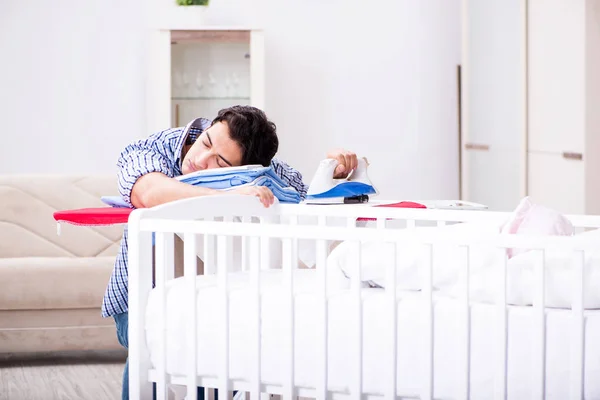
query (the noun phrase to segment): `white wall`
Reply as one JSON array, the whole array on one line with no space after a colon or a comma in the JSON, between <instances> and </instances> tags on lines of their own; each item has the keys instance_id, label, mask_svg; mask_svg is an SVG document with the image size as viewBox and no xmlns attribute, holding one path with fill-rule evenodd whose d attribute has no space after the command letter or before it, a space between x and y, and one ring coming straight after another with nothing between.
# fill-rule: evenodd
<instances>
[{"instance_id":1,"label":"white wall","mask_svg":"<svg viewBox=\"0 0 600 400\"><path fill-rule=\"evenodd\" d=\"M93 2L69 0L23 2L15 0L1 0L0 5L0 124L2 142L0 149L0 173L87 173L114 172L118 152L131 138L143 135L143 77L139 74L143 66L142 56L139 52L142 38L141 19L136 17L143 0L127 1L109 0Z\"/></svg>"},{"instance_id":2,"label":"white wall","mask_svg":"<svg viewBox=\"0 0 600 400\"><path fill-rule=\"evenodd\" d=\"M238 24L263 26L266 32L267 67L266 110L279 127L281 144L279 156L302 171L309 182L318 162L330 147L343 146L369 158L371 178L386 198L458 198L458 154L456 66L460 59L460 0L373 0L369 2L336 0L295 2L268 0L253 2L238 0L212 0L208 23L222 25ZM136 73L144 60L136 49L141 40L136 10L141 1L130 4L119 2L53 2L34 11L15 0L7 0L0 5L0 52L18 56L16 64L0 66L0 85L9 85L9 91L0 91L0 116L5 132L24 131L25 126L32 126L35 140L27 157L36 161L16 164L22 158L12 150L1 148L0 172L81 172L112 171L118 150L127 141L145 133L138 120L143 113L142 76ZM42 50L51 68L29 67ZM33 142L24 138L10 137L11 148ZM89 32L89 26L103 26L102 35ZM111 51L120 59L117 65L106 60ZM109 22L119 24L118 32L111 32L105 25ZM67 56L66 71L60 55ZM91 17L91 9L104 18ZM58 19L65 25L55 25Z\"/></svg>"},{"instance_id":3,"label":"white wall","mask_svg":"<svg viewBox=\"0 0 600 400\"><path fill-rule=\"evenodd\" d=\"M213 0L209 23L260 24L266 29L267 72L266 111L277 123L281 137L280 156L304 172L306 183L310 181L318 163L329 148L343 146L367 157L371 163L369 174L384 198L458 198L458 123L456 66L460 63L460 0L374 0L370 1L340 0L292 2L277 0L263 0L265 13L254 3L232 0Z\"/></svg>"}]
</instances>

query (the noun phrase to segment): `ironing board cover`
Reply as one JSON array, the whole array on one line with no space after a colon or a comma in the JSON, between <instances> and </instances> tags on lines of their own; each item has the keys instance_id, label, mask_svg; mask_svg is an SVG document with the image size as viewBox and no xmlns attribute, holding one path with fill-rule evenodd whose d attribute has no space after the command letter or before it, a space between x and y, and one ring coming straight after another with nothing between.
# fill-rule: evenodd
<instances>
[{"instance_id":1,"label":"ironing board cover","mask_svg":"<svg viewBox=\"0 0 600 400\"><path fill-rule=\"evenodd\" d=\"M58 211L54 213L54 219L58 222L64 222L76 225L89 226L102 226L118 224L127 224L129 216L133 209L121 207L100 207L98 208L87 208ZM426 208L425 205L413 202L403 201L402 202L389 204L377 205L374 207L412 208ZM358 218L357 221L374 221L374 218Z\"/></svg>"},{"instance_id":2,"label":"ironing board cover","mask_svg":"<svg viewBox=\"0 0 600 400\"><path fill-rule=\"evenodd\" d=\"M58 211L53 214L54 218L57 222L64 222L76 225L89 226L103 226L117 224L124 224L128 222L128 218L133 209L120 207L100 207L98 208L87 208L68 210Z\"/></svg>"},{"instance_id":3,"label":"ironing board cover","mask_svg":"<svg viewBox=\"0 0 600 400\"><path fill-rule=\"evenodd\" d=\"M427 208L425 205L418 203L410 201L403 201L396 203L377 205L373 207L381 207L402 208L418 208L423 209ZM356 220L360 222L367 221L374 221L377 219L373 218L359 218Z\"/></svg>"}]
</instances>

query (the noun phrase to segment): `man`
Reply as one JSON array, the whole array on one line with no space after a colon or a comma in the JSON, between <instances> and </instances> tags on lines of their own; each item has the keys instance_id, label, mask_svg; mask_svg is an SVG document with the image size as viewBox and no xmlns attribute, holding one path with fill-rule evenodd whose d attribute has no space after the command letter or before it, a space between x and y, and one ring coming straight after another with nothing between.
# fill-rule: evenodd
<instances>
[{"instance_id":1,"label":"man","mask_svg":"<svg viewBox=\"0 0 600 400\"><path fill-rule=\"evenodd\" d=\"M247 106L235 106L220 111L212 122L202 118L195 119L186 127L170 129L154 134L146 139L133 142L124 149L117 162L119 191L124 200L133 208L151 207L168 202L185 198L218 194L239 194L257 196L266 208L274 202L274 195L268 188L252 186L235 189L226 192L182 183L172 178L199 170L252 164L271 165L276 174L297 191L302 199L306 197L307 188L300 173L283 162L273 158L278 150L276 127L261 110ZM118 339L123 347L128 348L128 277L127 230L125 229L113 272L109 281L102 305L102 316L115 318ZM355 153L341 150L332 150L326 157L338 159L339 164L336 170L336 177L344 177L358 165ZM122 399L128 399L128 361L124 370Z\"/></svg>"}]
</instances>

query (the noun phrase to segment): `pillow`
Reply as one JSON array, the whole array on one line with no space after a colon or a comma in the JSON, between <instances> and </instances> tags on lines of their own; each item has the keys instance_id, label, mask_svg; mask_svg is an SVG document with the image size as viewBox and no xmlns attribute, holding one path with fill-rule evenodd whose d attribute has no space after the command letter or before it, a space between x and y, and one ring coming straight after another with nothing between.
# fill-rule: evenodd
<instances>
[{"instance_id":1,"label":"pillow","mask_svg":"<svg viewBox=\"0 0 600 400\"><path fill-rule=\"evenodd\" d=\"M532 203L527 196L519 204L507 222L501 229L501 233L508 234L541 235L554 235L569 236L573 235L574 228L571 222L564 216L557 211L544 206ZM509 259L515 256L523 253L529 251L528 249L514 249L508 248L507 253Z\"/></svg>"},{"instance_id":2,"label":"pillow","mask_svg":"<svg viewBox=\"0 0 600 400\"><path fill-rule=\"evenodd\" d=\"M533 205L528 197L524 197L518 205L511 215L508 220L501 229L501 233L506 234L516 234L523 220Z\"/></svg>"}]
</instances>

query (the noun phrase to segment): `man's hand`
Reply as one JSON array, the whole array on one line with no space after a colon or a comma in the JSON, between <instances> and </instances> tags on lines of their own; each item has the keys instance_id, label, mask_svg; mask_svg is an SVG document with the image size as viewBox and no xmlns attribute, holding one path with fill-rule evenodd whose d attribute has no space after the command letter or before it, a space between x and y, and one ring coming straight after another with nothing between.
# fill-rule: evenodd
<instances>
[{"instance_id":1,"label":"man's hand","mask_svg":"<svg viewBox=\"0 0 600 400\"><path fill-rule=\"evenodd\" d=\"M353 152L342 149L336 149L327 153L327 158L336 159L338 163L334 173L334 178L345 178L353 171L357 168L358 163L357 159L357 155Z\"/></svg>"},{"instance_id":2,"label":"man's hand","mask_svg":"<svg viewBox=\"0 0 600 400\"><path fill-rule=\"evenodd\" d=\"M264 206L268 207L274 203L274 195L268 187L260 186L247 186L235 189L234 189L227 192L237 194L254 196L258 197Z\"/></svg>"}]
</instances>

